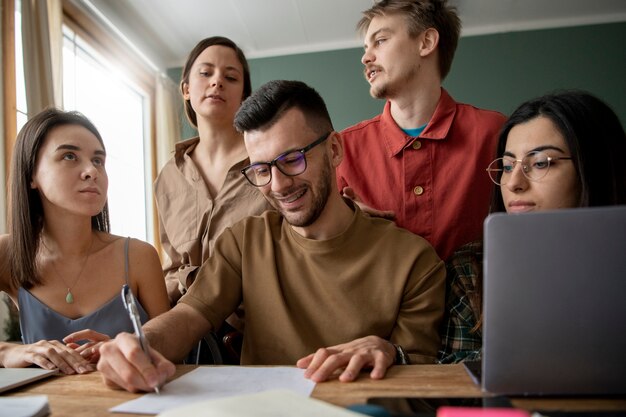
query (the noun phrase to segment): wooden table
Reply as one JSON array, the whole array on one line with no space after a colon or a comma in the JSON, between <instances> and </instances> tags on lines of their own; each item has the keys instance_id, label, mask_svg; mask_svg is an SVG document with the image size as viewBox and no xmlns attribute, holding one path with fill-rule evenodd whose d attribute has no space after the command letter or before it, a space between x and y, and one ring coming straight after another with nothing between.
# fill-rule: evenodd
<instances>
[{"instance_id":1,"label":"wooden table","mask_svg":"<svg viewBox=\"0 0 626 417\"><path fill-rule=\"evenodd\" d=\"M463 397L482 396L480 389L472 382L462 365L408 365L389 368L386 379L373 381L364 373L353 383L342 383L335 380L315 385L312 397L341 406L345 406L358 403L365 403L369 397ZM11 396L38 395L44 394L48 396L52 417L71 416L138 416L131 414L113 414L108 412L109 408L142 395L108 389L103 384L99 373L95 372L85 375L55 376L7 394ZM530 409L534 408L551 409L564 408L574 410L626 410L626 397L606 399L513 399L514 406ZM175 378L195 368L190 365L178 365Z\"/></svg>"}]
</instances>

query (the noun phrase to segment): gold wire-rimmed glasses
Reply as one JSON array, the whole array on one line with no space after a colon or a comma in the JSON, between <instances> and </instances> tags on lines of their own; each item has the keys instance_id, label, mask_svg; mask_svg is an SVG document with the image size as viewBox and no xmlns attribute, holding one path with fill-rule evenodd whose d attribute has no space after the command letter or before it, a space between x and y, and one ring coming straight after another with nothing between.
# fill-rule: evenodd
<instances>
[{"instance_id":1,"label":"gold wire-rimmed glasses","mask_svg":"<svg viewBox=\"0 0 626 417\"><path fill-rule=\"evenodd\" d=\"M552 157L541 151L534 151L529 153L521 159L517 159L507 156L493 160L486 169L492 181L498 186L506 185L510 179L517 163L521 163L521 171L526 178L532 181L536 181L540 180L546 176L553 161L564 160L572 160L572 157L567 156L559 157Z\"/></svg>"}]
</instances>

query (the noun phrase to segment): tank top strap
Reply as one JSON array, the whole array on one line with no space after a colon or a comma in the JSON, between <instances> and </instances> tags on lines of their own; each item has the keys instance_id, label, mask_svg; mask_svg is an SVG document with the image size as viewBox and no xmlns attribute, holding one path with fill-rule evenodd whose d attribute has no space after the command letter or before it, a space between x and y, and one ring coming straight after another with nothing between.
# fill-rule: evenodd
<instances>
[{"instance_id":1,"label":"tank top strap","mask_svg":"<svg viewBox=\"0 0 626 417\"><path fill-rule=\"evenodd\" d=\"M124 244L124 251L125 263L124 267L125 273L125 280L126 284L130 286L128 269L129 271L129 247L130 237L127 237Z\"/></svg>"}]
</instances>

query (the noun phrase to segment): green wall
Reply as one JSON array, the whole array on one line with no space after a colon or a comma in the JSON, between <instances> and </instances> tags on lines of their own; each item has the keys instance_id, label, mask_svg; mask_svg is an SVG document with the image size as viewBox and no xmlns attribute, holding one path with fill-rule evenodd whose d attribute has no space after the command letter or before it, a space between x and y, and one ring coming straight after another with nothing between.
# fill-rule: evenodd
<instances>
[{"instance_id":1,"label":"green wall","mask_svg":"<svg viewBox=\"0 0 626 417\"><path fill-rule=\"evenodd\" d=\"M250 61L253 89L270 80L275 79L301 80L315 88L325 100L333 121L335 129L339 130L380 113L384 105L384 101L373 99L369 94L369 86L363 75L363 66L360 61L364 50L360 49L348 49L325 52L302 54L271 58L254 59Z\"/></svg>"},{"instance_id":2,"label":"green wall","mask_svg":"<svg viewBox=\"0 0 626 417\"><path fill-rule=\"evenodd\" d=\"M621 23L509 33L461 38L450 75L444 84L457 100L471 103L480 107L496 109L508 115L523 101L557 89L574 88L587 90L607 102L618 114L622 123L626 128L626 21Z\"/></svg>"},{"instance_id":3,"label":"green wall","mask_svg":"<svg viewBox=\"0 0 626 417\"><path fill-rule=\"evenodd\" d=\"M626 21L620 23L475 36L461 38L451 72L443 85L456 100L509 114L523 101L556 89L573 88L588 90L611 105L626 127ZM336 129L341 129L379 113L384 103L369 96L367 84L362 75L361 48L256 59L250 59L253 89L272 79L290 79L301 80L317 89L326 101ZM168 75L178 82L181 68L168 69ZM192 136L194 131L185 125L182 138Z\"/></svg>"}]
</instances>

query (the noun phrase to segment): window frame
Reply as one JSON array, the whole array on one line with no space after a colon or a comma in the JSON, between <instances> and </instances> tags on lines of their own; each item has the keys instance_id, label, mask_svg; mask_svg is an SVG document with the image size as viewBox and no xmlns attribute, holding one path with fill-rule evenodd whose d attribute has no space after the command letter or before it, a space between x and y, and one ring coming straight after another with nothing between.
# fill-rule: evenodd
<instances>
[{"instance_id":1,"label":"window frame","mask_svg":"<svg viewBox=\"0 0 626 417\"><path fill-rule=\"evenodd\" d=\"M147 194L152 196L152 185L158 173L157 167L156 136L156 105L155 101L156 87L155 82L156 72L119 37L97 18L70 0L62 0L63 24L66 25L106 59L126 70L128 78L145 92L148 101L146 119L147 140L149 144L149 165L146 170L150 177L146 179L146 186L150 187ZM15 0L2 0L2 90L4 103L3 110L3 130L5 157L5 178L8 178L11 157L17 133L17 116L15 64ZM158 220L155 200L153 196L146 203L148 239L161 252L158 230Z\"/></svg>"},{"instance_id":2,"label":"window frame","mask_svg":"<svg viewBox=\"0 0 626 417\"><path fill-rule=\"evenodd\" d=\"M148 223L148 240L156 247L158 252L162 253L158 231L158 220L156 204L152 191L152 185L158 173L157 163L156 140L156 106L155 97L156 93L155 76L155 71L135 53L131 49L122 39L106 27L106 25L70 0L62 0L63 14L63 24L67 25L73 31L106 59L118 66L127 70L127 76L146 93L148 100L147 128L150 153L150 165L148 169L150 173L149 190L148 194L152 196L151 201L146 201L146 209L151 212L146 214Z\"/></svg>"},{"instance_id":3,"label":"window frame","mask_svg":"<svg viewBox=\"0 0 626 417\"><path fill-rule=\"evenodd\" d=\"M10 164L12 151L17 133L17 118L15 62L15 0L2 0L2 84L3 106L3 128L4 164L5 178L8 178Z\"/></svg>"}]
</instances>

